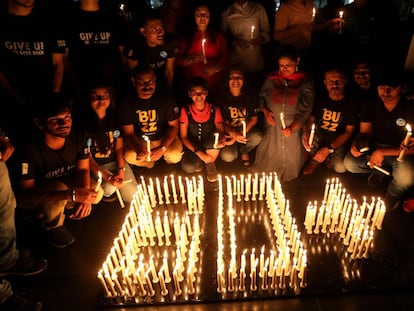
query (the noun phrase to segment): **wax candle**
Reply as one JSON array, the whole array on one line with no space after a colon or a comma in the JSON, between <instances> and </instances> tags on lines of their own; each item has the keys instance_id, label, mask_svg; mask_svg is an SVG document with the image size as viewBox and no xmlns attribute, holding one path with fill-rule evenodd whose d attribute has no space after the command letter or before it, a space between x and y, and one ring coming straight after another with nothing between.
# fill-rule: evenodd
<instances>
[{"instance_id":1,"label":"wax candle","mask_svg":"<svg viewBox=\"0 0 414 311\"><path fill-rule=\"evenodd\" d=\"M98 178L97 183L94 190L96 191L94 192L98 192L98 191L102 182L102 175L101 171L98 171Z\"/></svg>"},{"instance_id":2,"label":"wax candle","mask_svg":"<svg viewBox=\"0 0 414 311\"><path fill-rule=\"evenodd\" d=\"M167 289L164 277L163 271L162 270L158 272L158 277L160 282L161 294L162 296L166 296L168 293L168 289Z\"/></svg>"},{"instance_id":3,"label":"wax candle","mask_svg":"<svg viewBox=\"0 0 414 311\"><path fill-rule=\"evenodd\" d=\"M246 121L244 120L240 122L242 123L242 130L243 136L245 139L247 134L246 131Z\"/></svg>"},{"instance_id":4,"label":"wax candle","mask_svg":"<svg viewBox=\"0 0 414 311\"><path fill-rule=\"evenodd\" d=\"M315 131L315 124L312 124L309 138L308 142L309 148L311 148L313 143Z\"/></svg>"},{"instance_id":5,"label":"wax candle","mask_svg":"<svg viewBox=\"0 0 414 311\"><path fill-rule=\"evenodd\" d=\"M202 44L202 48L203 62L205 64L207 64L206 53L206 47L205 49L206 40L204 37L202 40L201 46Z\"/></svg>"},{"instance_id":6,"label":"wax candle","mask_svg":"<svg viewBox=\"0 0 414 311\"><path fill-rule=\"evenodd\" d=\"M250 39L253 40L255 39L255 27L253 24L251 27L250 35Z\"/></svg>"},{"instance_id":7,"label":"wax candle","mask_svg":"<svg viewBox=\"0 0 414 311\"><path fill-rule=\"evenodd\" d=\"M180 282L178 276L178 272L175 268L173 272L173 277L175 289L175 296L179 296L183 293L182 292L180 285Z\"/></svg>"},{"instance_id":8,"label":"wax candle","mask_svg":"<svg viewBox=\"0 0 414 311\"><path fill-rule=\"evenodd\" d=\"M259 258L259 276L262 277L263 277L264 260L264 252L265 246L263 245L261 249L261 252Z\"/></svg>"},{"instance_id":9,"label":"wax candle","mask_svg":"<svg viewBox=\"0 0 414 311\"><path fill-rule=\"evenodd\" d=\"M151 161L151 142L148 136L146 135L141 136L143 137L143 138L146 142L147 159L148 162Z\"/></svg>"},{"instance_id":10,"label":"wax candle","mask_svg":"<svg viewBox=\"0 0 414 311\"><path fill-rule=\"evenodd\" d=\"M170 176L172 189L173 196L174 202L174 204L177 204L178 202L176 186L175 181L174 175L171 174Z\"/></svg>"},{"instance_id":11,"label":"wax candle","mask_svg":"<svg viewBox=\"0 0 414 311\"><path fill-rule=\"evenodd\" d=\"M282 111L280 114L280 118L281 124L283 129L287 128L286 127L285 121L284 114Z\"/></svg>"},{"instance_id":12,"label":"wax candle","mask_svg":"<svg viewBox=\"0 0 414 311\"><path fill-rule=\"evenodd\" d=\"M406 126L407 132L404 141L403 145L404 145L400 152L399 157L396 159L400 162L403 162L403 159L405 151L409 143L410 139L412 135L412 130L410 125L408 123Z\"/></svg>"},{"instance_id":13,"label":"wax candle","mask_svg":"<svg viewBox=\"0 0 414 311\"><path fill-rule=\"evenodd\" d=\"M316 9L317 8L313 7L312 12L312 20L311 20L313 23L316 15Z\"/></svg>"},{"instance_id":14,"label":"wax candle","mask_svg":"<svg viewBox=\"0 0 414 311\"><path fill-rule=\"evenodd\" d=\"M339 11L339 19L340 17L339 26L339 31L340 35L342 33L342 29L343 25L342 26L343 20L343 16L344 12L342 11L343 10Z\"/></svg>"},{"instance_id":15,"label":"wax candle","mask_svg":"<svg viewBox=\"0 0 414 311\"><path fill-rule=\"evenodd\" d=\"M218 147L219 133L215 132L217 133L214 133L214 143L213 148L217 149L216 148Z\"/></svg>"}]
</instances>

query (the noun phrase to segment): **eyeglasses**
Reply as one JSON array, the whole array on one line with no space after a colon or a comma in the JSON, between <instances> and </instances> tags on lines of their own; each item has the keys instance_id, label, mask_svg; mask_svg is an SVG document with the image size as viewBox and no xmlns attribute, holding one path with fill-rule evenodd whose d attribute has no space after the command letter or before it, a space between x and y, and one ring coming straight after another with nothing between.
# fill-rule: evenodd
<instances>
[{"instance_id":1,"label":"eyeglasses","mask_svg":"<svg viewBox=\"0 0 414 311\"><path fill-rule=\"evenodd\" d=\"M110 99L110 95L107 93L105 93L101 95L97 94L93 94L90 96L90 100L94 101L105 100Z\"/></svg>"},{"instance_id":2,"label":"eyeglasses","mask_svg":"<svg viewBox=\"0 0 414 311\"><path fill-rule=\"evenodd\" d=\"M191 97L200 96L204 96L208 95L208 91L206 90L201 90L200 92L192 91L190 91L190 95Z\"/></svg>"},{"instance_id":3,"label":"eyeglasses","mask_svg":"<svg viewBox=\"0 0 414 311\"><path fill-rule=\"evenodd\" d=\"M210 17L210 13L203 13L197 12L196 14L195 12L195 17L199 18L203 17L208 18Z\"/></svg>"}]
</instances>

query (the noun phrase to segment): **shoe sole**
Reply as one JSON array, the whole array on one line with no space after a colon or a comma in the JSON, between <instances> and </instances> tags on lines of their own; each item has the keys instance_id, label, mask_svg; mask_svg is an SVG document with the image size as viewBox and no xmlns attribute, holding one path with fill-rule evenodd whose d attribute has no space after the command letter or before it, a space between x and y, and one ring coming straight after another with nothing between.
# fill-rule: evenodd
<instances>
[{"instance_id":1,"label":"shoe sole","mask_svg":"<svg viewBox=\"0 0 414 311\"><path fill-rule=\"evenodd\" d=\"M48 266L48 262L45 260L41 260L44 262L44 266L43 268L36 271L28 272L15 272L11 271L7 272L8 271L2 272L0 272L0 277L8 276L12 275L19 276L29 276L36 275L46 270L47 266Z\"/></svg>"}]
</instances>

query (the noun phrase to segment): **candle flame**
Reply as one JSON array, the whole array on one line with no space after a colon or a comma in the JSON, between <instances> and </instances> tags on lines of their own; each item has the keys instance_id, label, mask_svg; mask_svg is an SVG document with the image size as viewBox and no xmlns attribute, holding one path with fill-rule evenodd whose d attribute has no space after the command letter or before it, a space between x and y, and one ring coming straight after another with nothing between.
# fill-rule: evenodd
<instances>
[{"instance_id":1,"label":"candle flame","mask_svg":"<svg viewBox=\"0 0 414 311\"><path fill-rule=\"evenodd\" d=\"M412 129L410 125L408 124L406 124L406 128L407 132L412 132Z\"/></svg>"}]
</instances>

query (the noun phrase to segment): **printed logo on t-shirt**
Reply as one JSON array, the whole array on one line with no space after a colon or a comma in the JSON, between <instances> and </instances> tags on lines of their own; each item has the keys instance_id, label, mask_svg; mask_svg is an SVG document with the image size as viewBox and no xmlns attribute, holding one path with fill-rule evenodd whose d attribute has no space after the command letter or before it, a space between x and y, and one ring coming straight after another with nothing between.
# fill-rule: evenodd
<instances>
[{"instance_id":1,"label":"printed logo on t-shirt","mask_svg":"<svg viewBox=\"0 0 414 311\"><path fill-rule=\"evenodd\" d=\"M396 120L396 124L399 126L401 126L401 127L406 125L407 123L407 121L403 118L399 118Z\"/></svg>"},{"instance_id":2,"label":"printed logo on t-shirt","mask_svg":"<svg viewBox=\"0 0 414 311\"><path fill-rule=\"evenodd\" d=\"M162 58L167 58L168 54L166 51L162 51L161 50L160 55Z\"/></svg>"},{"instance_id":3,"label":"printed logo on t-shirt","mask_svg":"<svg viewBox=\"0 0 414 311\"><path fill-rule=\"evenodd\" d=\"M341 112L333 111L326 109L324 109L324 110L321 123L321 128L328 131L335 132L336 132L337 129L342 116Z\"/></svg>"}]
</instances>

